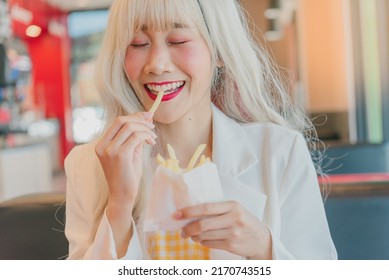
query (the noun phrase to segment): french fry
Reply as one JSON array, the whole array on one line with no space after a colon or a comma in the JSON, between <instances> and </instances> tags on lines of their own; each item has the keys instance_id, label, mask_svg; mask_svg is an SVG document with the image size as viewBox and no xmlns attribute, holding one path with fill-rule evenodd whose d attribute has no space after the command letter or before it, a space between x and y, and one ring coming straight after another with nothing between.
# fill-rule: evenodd
<instances>
[{"instance_id":1,"label":"french fry","mask_svg":"<svg viewBox=\"0 0 389 280\"><path fill-rule=\"evenodd\" d=\"M169 170L170 169L174 171L173 162L171 159L167 159L166 162L166 166Z\"/></svg>"},{"instance_id":2,"label":"french fry","mask_svg":"<svg viewBox=\"0 0 389 280\"><path fill-rule=\"evenodd\" d=\"M168 144L167 146L169 158L168 159L164 159L160 154L158 154L156 159L158 164L167 168L177 173L186 172L191 170L196 167L198 167L206 163L211 161L210 158L206 157L205 155L201 155L201 154L204 150L206 146L205 144L202 144L198 146L195 152L189 162L188 166L184 171L179 165L179 161L176 156L174 149ZM200 157L199 163L196 166L196 163L199 158Z\"/></svg>"},{"instance_id":3,"label":"french fry","mask_svg":"<svg viewBox=\"0 0 389 280\"><path fill-rule=\"evenodd\" d=\"M205 155L201 155L200 160L197 166L195 167L198 167L204 164L205 162L206 164L206 159Z\"/></svg>"},{"instance_id":4,"label":"french fry","mask_svg":"<svg viewBox=\"0 0 389 280\"><path fill-rule=\"evenodd\" d=\"M189 170L193 169L197 160L201 154L204 150L206 146L205 144L200 144L202 145L199 145L195 152L190 160L186 170L188 171Z\"/></svg>"},{"instance_id":5,"label":"french fry","mask_svg":"<svg viewBox=\"0 0 389 280\"><path fill-rule=\"evenodd\" d=\"M159 165L161 165L166 166L166 162L164 158L159 154L157 156L157 161Z\"/></svg>"},{"instance_id":6,"label":"french fry","mask_svg":"<svg viewBox=\"0 0 389 280\"><path fill-rule=\"evenodd\" d=\"M181 168L179 166L179 161L176 159L172 159L173 171L177 172L175 173L179 173L181 172Z\"/></svg>"},{"instance_id":7,"label":"french fry","mask_svg":"<svg viewBox=\"0 0 389 280\"><path fill-rule=\"evenodd\" d=\"M177 160L177 157L176 157L174 149L170 146L172 145L167 144L168 153L170 158L170 159L175 160Z\"/></svg>"},{"instance_id":8,"label":"french fry","mask_svg":"<svg viewBox=\"0 0 389 280\"><path fill-rule=\"evenodd\" d=\"M154 103L150 109L149 112L155 113L155 111L156 111L158 107L161 102L162 98L164 94L164 91L160 91L157 96L156 101L155 99Z\"/></svg>"}]
</instances>

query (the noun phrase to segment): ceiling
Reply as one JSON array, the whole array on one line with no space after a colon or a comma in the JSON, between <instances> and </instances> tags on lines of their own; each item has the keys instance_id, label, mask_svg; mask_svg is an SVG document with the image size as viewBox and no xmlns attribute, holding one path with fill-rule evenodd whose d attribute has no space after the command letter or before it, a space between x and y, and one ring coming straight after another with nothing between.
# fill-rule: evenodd
<instances>
[{"instance_id":1,"label":"ceiling","mask_svg":"<svg viewBox=\"0 0 389 280\"><path fill-rule=\"evenodd\" d=\"M113 0L43 0L53 6L57 7L62 10L67 11L85 10L89 10L107 8L109 7Z\"/></svg>"}]
</instances>

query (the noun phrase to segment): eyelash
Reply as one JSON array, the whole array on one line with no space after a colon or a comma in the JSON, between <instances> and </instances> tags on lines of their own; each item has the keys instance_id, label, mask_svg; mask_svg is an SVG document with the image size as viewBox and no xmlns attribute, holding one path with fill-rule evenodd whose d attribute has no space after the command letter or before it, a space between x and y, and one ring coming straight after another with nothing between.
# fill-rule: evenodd
<instances>
[{"instance_id":1,"label":"eyelash","mask_svg":"<svg viewBox=\"0 0 389 280\"><path fill-rule=\"evenodd\" d=\"M179 41L177 42L169 42L169 44L174 45L180 45L185 43L188 41Z\"/></svg>"},{"instance_id":2,"label":"eyelash","mask_svg":"<svg viewBox=\"0 0 389 280\"><path fill-rule=\"evenodd\" d=\"M129 45L135 48L140 48L144 47L148 45L148 43L143 43L145 44L131 44ZM180 41L176 42L169 42L170 45L181 45L188 42L189 41Z\"/></svg>"},{"instance_id":3,"label":"eyelash","mask_svg":"<svg viewBox=\"0 0 389 280\"><path fill-rule=\"evenodd\" d=\"M138 48L144 47L148 45L147 43L143 44L130 44L131 47Z\"/></svg>"}]
</instances>

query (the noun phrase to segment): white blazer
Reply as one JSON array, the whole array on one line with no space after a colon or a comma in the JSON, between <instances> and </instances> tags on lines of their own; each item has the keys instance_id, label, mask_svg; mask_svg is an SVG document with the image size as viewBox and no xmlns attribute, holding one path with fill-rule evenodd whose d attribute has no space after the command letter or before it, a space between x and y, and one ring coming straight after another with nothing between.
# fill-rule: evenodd
<instances>
[{"instance_id":1,"label":"white blazer","mask_svg":"<svg viewBox=\"0 0 389 280\"><path fill-rule=\"evenodd\" d=\"M273 254L273 259L337 259L337 254L329 230L316 173L305 141L300 133L271 123L238 124L213 106L213 150L212 161L218 166L224 197L228 200L237 200L248 210L267 225L271 231ZM104 207L108 192L107 184L94 149L94 142L78 146L73 149L65 160L65 168L67 176L66 221L65 233L69 241L69 259L116 259L117 257L112 231L106 216ZM137 232L135 230L124 259L144 259ZM222 250L211 250L211 259L241 259L241 257Z\"/></svg>"}]
</instances>

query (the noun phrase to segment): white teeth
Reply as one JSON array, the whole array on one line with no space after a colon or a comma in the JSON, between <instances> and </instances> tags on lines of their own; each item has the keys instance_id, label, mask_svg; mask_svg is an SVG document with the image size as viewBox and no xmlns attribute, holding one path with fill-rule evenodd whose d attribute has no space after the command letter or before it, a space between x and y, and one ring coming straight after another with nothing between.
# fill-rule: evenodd
<instances>
[{"instance_id":1,"label":"white teeth","mask_svg":"<svg viewBox=\"0 0 389 280\"><path fill-rule=\"evenodd\" d=\"M146 85L149 90L153 92L157 92L164 91L164 92L176 89L176 88L180 87L185 83L182 81L180 82L176 82L168 84L162 85L149 85L151 84Z\"/></svg>"}]
</instances>

